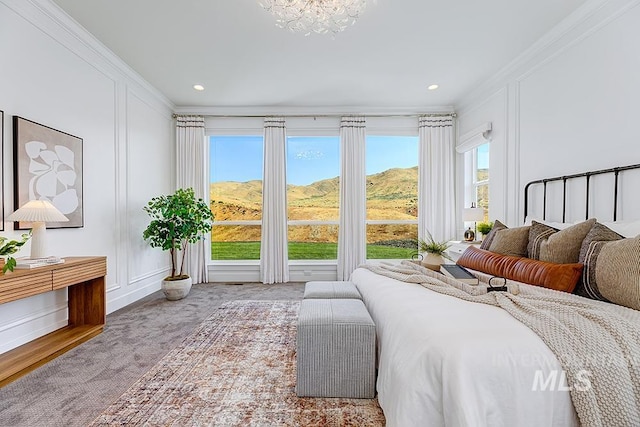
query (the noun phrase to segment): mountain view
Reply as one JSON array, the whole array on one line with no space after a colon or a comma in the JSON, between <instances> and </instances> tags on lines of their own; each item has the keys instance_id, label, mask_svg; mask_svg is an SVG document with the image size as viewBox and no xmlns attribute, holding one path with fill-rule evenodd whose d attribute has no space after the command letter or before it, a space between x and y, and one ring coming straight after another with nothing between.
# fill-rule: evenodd
<instances>
[{"instance_id":1,"label":"mountain view","mask_svg":"<svg viewBox=\"0 0 640 427\"><path fill-rule=\"evenodd\" d=\"M411 168L396 168L367 176L367 218L375 220L417 220L417 167ZM288 185L287 190L289 220L339 220L339 177L330 179L322 180L304 186ZM232 220L260 220L262 211L262 182L258 180L246 182L219 182L210 184L210 195L215 221ZM289 240L295 242L337 242L337 226L295 226L289 228ZM416 225L400 226L379 225L368 227L368 243L415 238ZM260 227L230 227L215 227L212 233L212 241L260 241ZM318 227L324 230L318 232Z\"/></svg>"},{"instance_id":2,"label":"mountain view","mask_svg":"<svg viewBox=\"0 0 640 427\"><path fill-rule=\"evenodd\" d=\"M262 179L264 164L264 140L262 136L223 135L210 137L210 197L216 222L212 231L212 260L243 260L260 258L260 249L262 209ZM288 225L289 259L336 259L338 235L341 146L340 136L286 136L286 157L288 210L287 215L290 221L329 221L335 224L315 225ZM366 172L367 221L417 221L418 136L383 136L367 135L364 165ZM402 224L370 224L366 226L367 258L409 258L417 249L418 224ZM487 208L488 201L489 145L478 146L474 161L475 176L478 206ZM239 225L231 225L222 221L241 221ZM242 221L252 221L257 225L247 225Z\"/></svg>"}]
</instances>

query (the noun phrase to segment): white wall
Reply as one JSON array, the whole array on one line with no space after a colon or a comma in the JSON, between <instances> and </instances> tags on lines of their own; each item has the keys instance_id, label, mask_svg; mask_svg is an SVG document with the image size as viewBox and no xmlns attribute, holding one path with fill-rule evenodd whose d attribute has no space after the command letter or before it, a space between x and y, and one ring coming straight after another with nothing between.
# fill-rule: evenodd
<instances>
[{"instance_id":1,"label":"white wall","mask_svg":"<svg viewBox=\"0 0 640 427\"><path fill-rule=\"evenodd\" d=\"M491 156L491 218L505 219L512 226L523 222L523 187L532 180L613 167L640 163L640 128L636 124L640 115L640 79L640 56L637 49L640 36L640 1L601 1L602 7L593 11L579 11L562 24L505 71L502 79L489 82L482 91L478 91L462 101L459 110L460 133L491 120L494 126ZM640 200L632 191L640 182L640 172L633 172L623 179L619 219L638 219L640 210ZM594 184L590 214L603 220L611 220L613 187L603 179ZM568 210L568 221L584 218L584 195L575 193ZM561 212L550 212L550 220L561 220ZM554 190L549 198L557 200L561 193ZM539 205L542 198L533 193L533 201ZM574 184L578 190L582 184Z\"/></svg>"},{"instance_id":2,"label":"white wall","mask_svg":"<svg viewBox=\"0 0 640 427\"><path fill-rule=\"evenodd\" d=\"M152 196L173 190L173 156L172 105L47 0L0 0L0 110L4 110L4 183L5 217L13 211L12 116L19 116L83 138L84 228L48 230L50 252L63 256L82 255L107 255L107 311L111 312L158 289L169 264L166 254L143 244L141 235L146 219L142 207ZM0 353L8 350L66 324L66 291L62 290L0 305ZM2 236L15 237L21 233L13 230L13 223L5 221ZM29 255L28 244L17 256Z\"/></svg>"}]
</instances>

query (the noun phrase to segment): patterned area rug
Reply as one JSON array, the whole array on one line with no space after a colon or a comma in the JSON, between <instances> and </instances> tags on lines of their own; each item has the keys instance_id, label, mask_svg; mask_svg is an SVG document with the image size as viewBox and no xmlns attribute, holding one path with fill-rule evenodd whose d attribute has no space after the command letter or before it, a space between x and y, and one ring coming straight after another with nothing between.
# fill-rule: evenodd
<instances>
[{"instance_id":1,"label":"patterned area rug","mask_svg":"<svg viewBox=\"0 0 640 427\"><path fill-rule=\"evenodd\" d=\"M312 398L298 398L295 394L295 356L296 322L300 303L296 301L231 301L221 306L179 346L170 352L93 422L91 426L161 426L385 426L384 416L376 400Z\"/></svg>"}]
</instances>

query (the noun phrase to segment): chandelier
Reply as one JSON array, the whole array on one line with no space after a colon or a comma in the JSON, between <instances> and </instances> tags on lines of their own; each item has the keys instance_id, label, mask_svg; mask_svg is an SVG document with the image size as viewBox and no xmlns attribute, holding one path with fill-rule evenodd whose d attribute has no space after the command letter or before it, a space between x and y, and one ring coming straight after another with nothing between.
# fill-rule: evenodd
<instances>
[{"instance_id":1,"label":"chandelier","mask_svg":"<svg viewBox=\"0 0 640 427\"><path fill-rule=\"evenodd\" d=\"M287 29L293 32L301 32L308 36L312 32L323 34L330 33L335 34L354 24L366 7L367 0L259 0L259 4L266 10L275 16L278 27Z\"/></svg>"}]
</instances>

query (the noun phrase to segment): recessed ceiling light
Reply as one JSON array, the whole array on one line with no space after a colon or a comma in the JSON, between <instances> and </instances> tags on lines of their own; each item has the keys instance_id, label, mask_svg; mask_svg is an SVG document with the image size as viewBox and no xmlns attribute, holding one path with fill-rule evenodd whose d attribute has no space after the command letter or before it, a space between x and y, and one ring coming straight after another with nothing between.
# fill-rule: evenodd
<instances>
[{"instance_id":1,"label":"recessed ceiling light","mask_svg":"<svg viewBox=\"0 0 640 427\"><path fill-rule=\"evenodd\" d=\"M437 84L433 84L429 86L428 85L428 90L433 90L438 89L439 85Z\"/></svg>"},{"instance_id":2,"label":"recessed ceiling light","mask_svg":"<svg viewBox=\"0 0 640 427\"><path fill-rule=\"evenodd\" d=\"M194 86L193 84L193 88L198 91L202 91L204 90L204 86L203 86L199 84L195 84Z\"/></svg>"}]
</instances>

